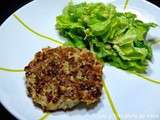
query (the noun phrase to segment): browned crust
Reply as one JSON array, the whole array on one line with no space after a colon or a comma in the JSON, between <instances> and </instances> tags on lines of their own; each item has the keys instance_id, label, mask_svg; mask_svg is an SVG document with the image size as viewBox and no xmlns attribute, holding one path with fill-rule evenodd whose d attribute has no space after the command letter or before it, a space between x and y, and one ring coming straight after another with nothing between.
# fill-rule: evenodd
<instances>
[{"instance_id":1,"label":"browned crust","mask_svg":"<svg viewBox=\"0 0 160 120\"><path fill-rule=\"evenodd\" d=\"M64 101L66 99L79 101L79 103L83 103L88 105L96 103L99 99L101 95L102 87L102 63L99 62L96 58L94 54L89 51L85 49L81 49L69 47L60 47L56 48L45 48L41 51L37 53L36 54L34 59L30 62L28 66L25 67L27 82L26 80L28 95L31 96L34 102L40 104L44 110L49 110L47 107L48 104L55 104L59 102L60 100ZM56 109L60 109L62 108L58 108Z\"/></svg>"}]
</instances>

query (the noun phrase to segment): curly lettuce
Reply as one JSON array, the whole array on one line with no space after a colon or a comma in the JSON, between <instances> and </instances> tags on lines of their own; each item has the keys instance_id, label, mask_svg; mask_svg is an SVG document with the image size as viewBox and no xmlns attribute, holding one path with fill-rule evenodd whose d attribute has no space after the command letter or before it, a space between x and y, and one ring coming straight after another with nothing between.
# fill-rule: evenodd
<instances>
[{"instance_id":1,"label":"curly lettuce","mask_svg":"<svg viewBox=\"0 0 160 120\"><path fill-rule=\"evenodd\" d=\"M150 28L157 26L153 23L145 23L140 20L138 20L135 14L128 12L122 13L117 11L115 6L111 4L95 3L83 3L77 4L69 3L69 5L63 9L63 13L59 16L57 16L57 20L56 27L59 32L63 37L67 38L66 45L68 45L80 48L86 48L96 53L97 57L110 64L114 66L125 70L132 71L140 73L145 73L149 63L152 58L152 51L150 43L146 40L146 36Z\"/></svg>"}]
</instances>

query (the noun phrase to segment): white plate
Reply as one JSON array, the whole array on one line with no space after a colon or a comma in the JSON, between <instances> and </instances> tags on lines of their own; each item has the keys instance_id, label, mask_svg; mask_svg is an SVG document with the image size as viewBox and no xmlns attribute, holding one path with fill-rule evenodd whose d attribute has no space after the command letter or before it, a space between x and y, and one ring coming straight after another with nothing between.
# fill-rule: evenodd
<instances>
[{"instance_id":1,"label":"white plate","mask_svg":"<svg viewBox=\"0 0 160 120\"><path fill-rule=\"evenodd\" d=\"M115 103L120 114L122 119L137 120L160 120L160 85L153 84L142 79L110 66L105 66L104 71L104 76L105 80L108 84L111 94ZM18 68L22 68L32 59L34 54L42 48L48 46L57 47L52 42L42 39L31 33L27 30L11 15L0 27L0 67ZM32 101L26 94L26 88L25 84L24 73L12 73L8 72L0 71L0 100L3 105L13 114L19 119L24 120L35 120L41 118L43 112L38 108L33 105ZM36 0L21 8L15 13L19 16L30 26L36 30L46 34L56 39L64 41L62 40L64 39L60 37L55 29L56 16L60 14L62 10L67 4L68 0ZM92 110L80 109L76 109L72 111L68 112L56 112L51 114L47 119L54 120L106 120L110 120L114 119L114 115L111 109L107 99L103 93L100 104ZM145 1L141 0L131 0L129 3L128 9L133 11L137 13L142 20L149 21L156 21L160 26L160 9L157 7ZM154 62L150 65L151 73L151 77L156 79L160 79L160 48L156 47L153 52L154 58ZM117 6L120 11L123 7L123 0L97 0L103 2L111 2ZM160 36L160 28L158 28L153 30L149 32L149 37L156 37ZM77 0L75 2L81 2L83 1ZM96 0L89 0L87 1L92 1L96 2Z\"/></svg>"}]
</instances>

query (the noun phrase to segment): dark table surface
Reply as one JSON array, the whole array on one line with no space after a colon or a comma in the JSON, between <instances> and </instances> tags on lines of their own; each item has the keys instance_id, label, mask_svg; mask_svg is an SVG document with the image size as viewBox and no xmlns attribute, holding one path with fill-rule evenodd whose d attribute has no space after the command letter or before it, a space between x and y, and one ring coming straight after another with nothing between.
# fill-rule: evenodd
<instances>
[{"instance_id":1,"label":"dark table surface","mask_svg":"<svg viewBox=\"0 0 160 120\"><path fill-rule=\"evenodd\" d=\"M6 18L19 8L28 3L33 0L0 0L0 25L4 22ZM4 119L5 120L15 120L17 119L13 116L0 104L0 117ZM160 7L160 0L147 0L155 4Z\"/></svg>"}]
</instances>

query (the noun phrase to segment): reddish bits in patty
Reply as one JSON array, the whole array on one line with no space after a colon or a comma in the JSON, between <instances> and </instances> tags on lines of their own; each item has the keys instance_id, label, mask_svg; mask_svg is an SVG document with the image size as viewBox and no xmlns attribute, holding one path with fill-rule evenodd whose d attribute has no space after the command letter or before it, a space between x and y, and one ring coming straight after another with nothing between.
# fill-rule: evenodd
<instances>
[{"instance_id":1,"label":"reddish bits in patty","mask_svg":"<svg viewBox=\"0 0 160 120\"><path fill-rule=\"evenodd\" d=\"M81 49L69 47L60 47L56 48L45 48L41 51L37 53L36 54L34 58L29 64L29 65L25 67L26 77L27 78L26 82L28 95L33 98L33 102L41 106L42 109L46 111L54 110L58 110L60 109L65 110L70 109L80 103L83 103L87 105L90 105L98 102L100 98L102 90L102 68L103 66L101 62L96 59L95 55L86 49Z\"/></svg>"}]
</instances>

